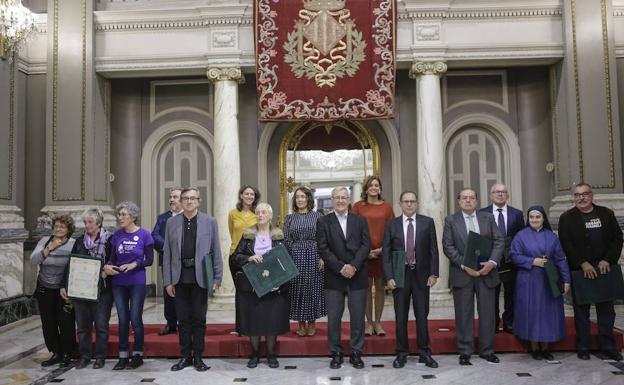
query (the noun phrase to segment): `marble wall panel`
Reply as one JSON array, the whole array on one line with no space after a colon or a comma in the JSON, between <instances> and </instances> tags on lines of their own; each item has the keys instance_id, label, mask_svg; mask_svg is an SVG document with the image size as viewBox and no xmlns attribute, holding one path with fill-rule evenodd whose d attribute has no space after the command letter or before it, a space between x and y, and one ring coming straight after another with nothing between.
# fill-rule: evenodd
<instances>
[{"instance_id":1,"label":"marble wall panel","mask_svg":"<svg viewBox=\"0 0 624 385\"><path fill-rule=\"evenodd\" d=\"M23 293L23 242L15 242L13 243L6 243L0 244L0 301L10 298L22 295Z\"/></svg>"}]
</instances>

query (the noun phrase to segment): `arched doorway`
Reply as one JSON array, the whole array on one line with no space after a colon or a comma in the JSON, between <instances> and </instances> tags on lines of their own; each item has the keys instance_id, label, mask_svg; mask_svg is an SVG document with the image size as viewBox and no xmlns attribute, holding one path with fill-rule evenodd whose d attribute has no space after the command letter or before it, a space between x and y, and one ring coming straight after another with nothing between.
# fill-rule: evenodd
<instances>
[{"instance_id":1,"label":"arched doorway","mask_svg":"<svg viewBox=\"0 0 624 385\"><path fill-rule=\"evenodd\" d=\"M279 157L280 209L279 224L283 219L290 211L289 201L296 186L305 184L315 190L315 197L317 209L324 210L329 202L329 192L334 186L343 185L352 187L352 200L360 199L356 195L358 191L357 181L361 181L365 175L381 174L381 165L379 145L371 130L364 123L348 121L331 123L307 122L296 123L291 126L281 142Z\"/></svg>"}]
</instances>

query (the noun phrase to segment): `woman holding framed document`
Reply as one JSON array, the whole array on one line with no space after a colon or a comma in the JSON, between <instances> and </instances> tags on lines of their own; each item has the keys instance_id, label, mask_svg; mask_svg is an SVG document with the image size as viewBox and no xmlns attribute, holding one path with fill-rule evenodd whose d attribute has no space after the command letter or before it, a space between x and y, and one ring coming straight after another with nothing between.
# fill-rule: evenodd
<instances>
[{"instance_id":1,"label":"woman holding framed document","mask_svg":"<svg viewBox=\"0 0 624 385\"><path fill-rule=\"evenodd\" d=\"M72 251L72 258L81 258L77 256L88 256L90 261L99 262L94 265L99 265L98 273L99 277L96 299L88 298L71 297L76 316L78 343L80 359L76 365L76 369L83 369L90 363L92 356L95 360L92 369L101 369L104 365L108 350L109 323L113 301L111 276L115 273L110 265L106 265L110 254L109 232L102 227L104 216L102 211L98 208L89 208L81 215L85 228L85 233L76 239ZM95 349L93 356L91 351L92 345L92 332L95 327L96 334ZM67 299L67 291L63 287L60 294ZM71 271L70 265L75 261L71 260L67 268ZM72 289L68 292L72 296Z\"/></svg>"},{"instance_id":2,"label":"woman holding framed document","mask_svg":"<svg viewBox=\"0 0 624 385\"><path fill-rule=\"evenodd\" d=\"M263 255L279 244L283 243L284 238L283 233L279 228L272 228L271 221L273 213L270 205L266 203L259 203L255 209L257 224L245 230L231 259L234 268L232 272L237 292L236 299L236 306L239 312L236 322L236 331L241 335L249 336L252 349L252 354L246 367L253 368L257 367L259 360L260 337L265 335L267 346L267 362L270 368L276 368L280 365L275 354L276 336L285 333L290 330L289 319L289 304L287 292L288 284L284 284L271 292L259 298L253 289L243 270L243 266L249 263L261 263Z\"/></svg>"},{"instance_id":3,"label":"woman holding framed document","mask_svg":"<svg viewBox=\"0 0 624 385\"><path fill-rule=\"evenodd\" d=\"M143 364L144 331L142 316L146 290L146 275L145 268L151 265L153 261L153 240L151 232L139 226L140 209L134 202L122 202L116 206L116 213L118 222L121 228L112 235L111 242L111 253L109 265L106 269L113 274L112 283L112 289L119 322L119 360L112 370L135 369ZM130 321L131 321L134 334L133 358L129 361L129 343L128 338Z\"/></svg>"},{"instance_id":4,"label":"woman holding framed document","mask_svg":"<svg viewBox=\"0 0 624 385\"><path fill-rule=\"evenodd\" d=\"M39 308L45 344L49 351L53 353L51 358L42 362L42 367L50 366L60 363L61 367L68 367L71 363L71 355L75 348L75 331L74 312L70 302L61 298L60 291L63 284L65 269L69 261L69 257L75 241L71 237L75 229L72 217L66 213L53 218L53 236L45 236L38 243L30 257L32 263L39 266L39 271L34 296L37 300Z\"/></svg>"}]
</instances>

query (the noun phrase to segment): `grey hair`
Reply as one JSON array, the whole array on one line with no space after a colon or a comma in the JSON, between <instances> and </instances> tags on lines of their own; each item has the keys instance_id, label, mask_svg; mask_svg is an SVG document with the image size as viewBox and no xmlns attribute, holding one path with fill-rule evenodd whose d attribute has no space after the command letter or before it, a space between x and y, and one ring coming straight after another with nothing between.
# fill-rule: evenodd
<instances>
[{"instance_id":1,"label":"grey hair","mask_svg":"<svg viewBox=\"0 0 624 385\"><path fill-rule=\"evenodd\" d=\"M83 212L82 217L83 222L87 220L87 219L91 219L95 221L98 226L102 226L103 221L104 217L102 210L97 207L93 207L88 209Z\"/></svg>"},{"instance_id":2,"label":"grey hair","mask_svg":"<svg viewBox=\"0 0 624 385\"><path fill-rule=\"evenodd\" d=\"M493 184L490 189L490 193L494 193L496 185L497 186L503 186L505 190L508 190L507 184L498 182L494 184Z\"/></svg>"},{"instance_id":3,"label":"grey hair","mask_svg":"<svg viewBox=\"0 0 624 385\"><path fill-rule=\"evenodd\" d=\"M344 186L339 186L332 189L331 193L331 197L333 197L340 191L346 191L347 194L350 199L350 191L348 187Z\"/></svg>"},{"instance_id":4,"label":"grey hair","mask_svg":"<svg viewBox=\"0 0 624 385\"><path fill-rule=\"evenodd\" d=\"M255 211L256 213L259 211L264 210L268 212L271 218L273 218L273 210L269 203L264 202L260 202L256 207Z\"/></svg>"},{"instance_id":5,"label":"grey hair","mask_svg":"<svg viewBox=\"0 0 624 385\"><path fill-rule=\"evenodd\" d=\"M126 209L129 215L134 219L134 223L138 225L140 218L140 210L139 206L135 203L130 201L125 201L118 204L115 209L115 213L118 214L122 209Z\"/></svg>"}]
</instances>

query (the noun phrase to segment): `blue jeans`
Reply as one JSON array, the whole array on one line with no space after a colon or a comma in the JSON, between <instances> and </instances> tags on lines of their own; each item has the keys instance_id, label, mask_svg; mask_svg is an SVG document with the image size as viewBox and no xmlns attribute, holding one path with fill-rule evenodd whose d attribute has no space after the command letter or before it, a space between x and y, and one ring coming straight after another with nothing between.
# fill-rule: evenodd
<instances>
[{"instance_id":1,"label":"blue jeans","mask_svg":"<svg viewBox=\"0 0 624 385\"><path fill-rule=\"evenodd\" d=\"M146 291L146 286L142 285L114 286L113 287L113 293L116 309L118 314L119 332L119 357L122 358L128 357L129 347L128 337L129 331L129 323L132 323L134 338L133 355L143 355L144 339L144 329L142 316Z\"/></svg>"}]
</instances>

